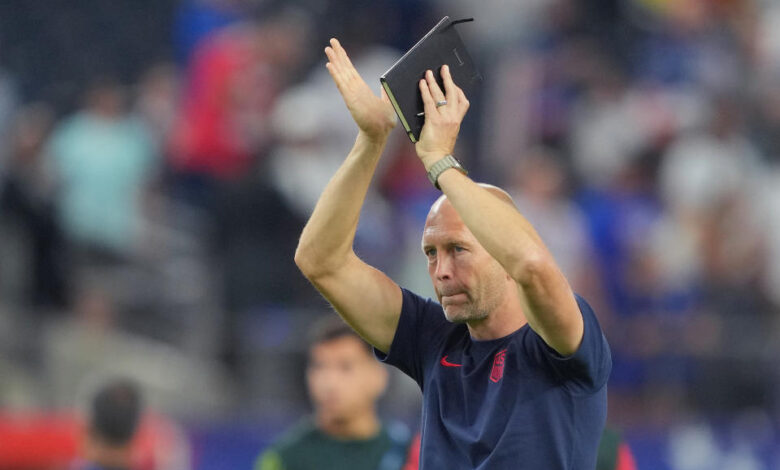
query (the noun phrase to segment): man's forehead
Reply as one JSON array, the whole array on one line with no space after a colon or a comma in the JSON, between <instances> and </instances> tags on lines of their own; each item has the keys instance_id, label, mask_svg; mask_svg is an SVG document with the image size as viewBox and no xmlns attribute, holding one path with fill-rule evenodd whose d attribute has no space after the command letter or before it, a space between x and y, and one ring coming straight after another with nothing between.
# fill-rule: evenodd
<instances>
[{"instance_id":1,"label":"man's forehead","mask_svg":"<svg viewBox=\"0 0 780 470\"><path fill-rule=\"evenodd\" d=\"M443 237L448 239L457 238L464 238L465 234L468 230L455 209L445 198L440 204L434 204L431 209L426 220L422 236L423 245L427 242L432 242L436 239Z\"/></svg>"},{"instance_id":2,"label":"man's forehead","mask_svg":"<svg viewBox=\"0 0 780 470\"><path fill-rule=\"evenodd\" d=\"M430 226L437 225L449 225L462 223L460 216L446 197L442 196L432 205L426 218L425 225L426 231Z\"/></svg>"}]
</instances>

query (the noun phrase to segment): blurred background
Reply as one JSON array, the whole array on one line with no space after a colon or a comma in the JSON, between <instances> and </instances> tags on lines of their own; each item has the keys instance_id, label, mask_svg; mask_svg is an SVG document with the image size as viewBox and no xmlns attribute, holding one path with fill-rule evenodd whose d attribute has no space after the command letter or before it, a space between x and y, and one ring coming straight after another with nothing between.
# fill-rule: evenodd
<instances>
[{"instance_id":1,"label":"blurred background","mask_svg":"<svg viewBox=\"0 0 780 470\"><path fill-rule=\"evenodd\" d=\"M506 187L547 242L575 289L594 305L612 348L614 364L609 390L609 424L623 432L642 470L755 470L780 468L780 73L780 2L773 0L308 0L96 0L35 2L0 0L0 468L60 469L78 453L79 410L93 385L108 375L128 375L141 384L153 411L144 423L145 469L249 469L257 455L275 436L309 409L303 381L306 328L330 308L298 272L292 260L298 235L321 190L352 146L357 131L323 65L327 38L338 36L368 82L379 89L378 77L444 15L477 19L458 27L484 77L462 129L456 153L476 179ZM426 211L436 196L404 132L396 129L371 188L355 241L358 254L413 291L433 295L418 244ZM416 428L421 405L417 386L396 372L381 411Z\"/></svg>"}]
</instances>

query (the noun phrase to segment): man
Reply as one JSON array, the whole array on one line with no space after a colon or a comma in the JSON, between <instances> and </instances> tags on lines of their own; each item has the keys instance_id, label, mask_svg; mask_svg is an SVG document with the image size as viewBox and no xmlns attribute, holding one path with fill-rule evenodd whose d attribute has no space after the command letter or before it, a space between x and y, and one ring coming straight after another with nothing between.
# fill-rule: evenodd
<instances>
[{"instance_id":1,"label":"man","mask_svg":"<svg viewBox=\"0 0 780 470\"><path fill-rule=\"evenodd\" d=\"M135 384L127 380L118 380L108 384L98 391L91 402L87 432L84 445L84 458L86 462L85 470L126 470L132 468L132 458L133 444L142 410L140 393Z\"/></svg>"},{"instance_id":2,"label":"man","mask_svg":"<svg viewBox=\"0 0 780 470\"><path fill-rule=\"evenodd\" d=\"M396 366L416 380L423 392L422 430L420 464L422 469L507 469L594 469L596 452L606 416L606 383L611 367L610 352L591 307L574 293L536 232L501 189L471 181L451 157L462 120L470 104L463 93L453 82L447 67L442 67L443 91L429 70L419 84L426 120L415 149L431 180L444 194L432 205L423 230L422 247L439 304L399 287L383 273L363 263L351 249L360 209L381 152L396 121L387 96L377 97L357 73L339 42L333 38L325 51L329 61L326 66L360 130L353 148L324 191L301 236L294 260L304 274L361 336L374 346L379 358Z\"/></svg>"},{"instance_id":3,"label":"man","mask_svg":"<svg viewBox=\"0 0 780 470\"><path fill-rule=\"evenodd\" d=\"M377 416L376 403L387 386L388 374L384 367L374 359L371 349L353 330L337 317L329 317L315 327L309 351L309 362L306 375L308 388L314 409L314 417L301 422L261 455L255 467L260 470L400 470L406 459L411 435L403 425L384 425Z\"/></svg>"}]
</instances>

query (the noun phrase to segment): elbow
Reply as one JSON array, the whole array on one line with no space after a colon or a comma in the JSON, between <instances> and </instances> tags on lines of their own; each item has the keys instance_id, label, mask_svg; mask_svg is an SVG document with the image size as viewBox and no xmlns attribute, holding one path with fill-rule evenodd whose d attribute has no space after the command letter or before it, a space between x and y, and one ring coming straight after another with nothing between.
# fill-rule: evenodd
<instances>
[{"instance_id":1,"label":"elbow","mask_svg":"<svg viewBox=\"0 0 780 470\"><path fill-rule=\"evenodd\" d=\"M510 274L518 284L529 287L544 282L544 279L549 279L557 270L555 263L550 254L544 250L536 250L532 253L525 253L522 259L518 259L513 263L513 267L510 271Z\"/></svg>"},{"instance_id":2,"label":"elbow","mask_svg":"<svg viewBox=\"0 0 780 470\"><path fill-rule=\"evenodd\" d=\"M294 255L294 262L303 275L310 281L316 284L316 280L327 276L336 271L334 259L331 257L320 256L312 247L307 248L299 244Z\"/></svg>"},{"instance_id":3,"label":"elbow","mask_svg":"<svg viewBox=\"0 0 780 470\"><path fill-rule=\"evenodd\" d=\"M317 268L317 264L310 252L304 248L299 244L294 255L294 261L296 265L301 272L307 279L311 279L316 276Z\"/></svg>"}]
</instances>

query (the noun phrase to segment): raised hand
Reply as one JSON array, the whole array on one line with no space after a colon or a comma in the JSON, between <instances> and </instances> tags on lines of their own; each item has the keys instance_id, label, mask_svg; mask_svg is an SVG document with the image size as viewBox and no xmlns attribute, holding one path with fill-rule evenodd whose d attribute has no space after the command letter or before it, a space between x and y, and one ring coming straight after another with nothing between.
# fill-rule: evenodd
<instances>
[{"instance_id":1,"label":"raised hand","mask_svg":"<svg viewBox=\"0 0 780 470\"><path fill-rule=\"evenodd\" d=\"M415 145L417 154L427 169L440 158L453 152L461 123L469 107L469 102L464 93L453 81L448 66L444 65L441 70L441 74L444 85L445 92L442 91L436 81L432 71L428 70L419 85L424 105L425 121L419 140Z\"/></svg>"},{"instance_id":2,"label":"raised hand","mask_svg":"<svg viewBox=\"0 0 780 470\"><path fill-rule=\"evenodd\" d=\"M332 38L329 46L324 49L329 61L326 66L359 129L369 137L376 140L384 140L396 124L397 118L390 102L383 90L380 97L375 94L361 77L351 62L347 54L337 39Z\"/></svg>"}]
</instances>

